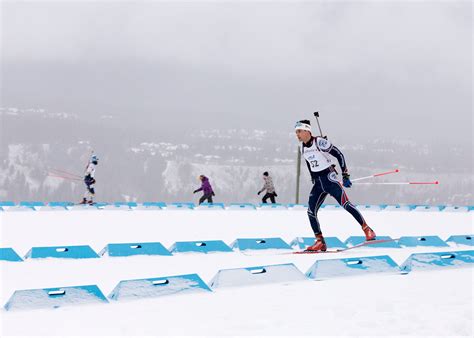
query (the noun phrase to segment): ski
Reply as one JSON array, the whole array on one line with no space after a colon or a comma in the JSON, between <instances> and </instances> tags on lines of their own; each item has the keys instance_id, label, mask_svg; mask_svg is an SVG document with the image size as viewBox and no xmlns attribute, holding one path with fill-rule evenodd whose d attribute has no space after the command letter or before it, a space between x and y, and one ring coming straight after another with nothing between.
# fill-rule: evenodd
<instances>
[{"instance_id":1,"label":"ski","mask_svg":"<svg viewBox=\"0 0 474 338\"><path fill-rule=\"evenodd\" d=\"M339 249L335 249L324 251L311 251L305 250L293 252L292 254L315 254L334 253L338 253L358 248L375 244L390 242L396 241L400 239L398 238L394 239L376 240L369 241L364 242L348 248Z\"/></svg>"},{"instance_id":2,"label":"ski","mask_svg":"<svg viewBox=\"0 0 474 338\"><path fill-rule=\"evenodd\" d=\"M399 240L401 238L396 238L394 239L389 239L377 240L367 241L348 248L338 249L330 249L326 251L308 251L306 250L286 252L273 252L270 254L278 255L282 255L305 254L316 254L335 253L339 253L358 248L372 245L381 243L392 242ZM267 255L271 253L265 253L263 249L262 252L258 252L240 251L240 253L249 256L254 256Z\"/></svg>"}]
</instances>

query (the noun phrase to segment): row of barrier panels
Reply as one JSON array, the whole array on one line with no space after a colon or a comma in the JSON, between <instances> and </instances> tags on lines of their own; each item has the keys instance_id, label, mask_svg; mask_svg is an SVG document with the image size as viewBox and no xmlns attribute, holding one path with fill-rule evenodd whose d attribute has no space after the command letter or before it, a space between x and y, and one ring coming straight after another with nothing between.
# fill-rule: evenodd
<instances>
[{"instance_id":1,"label":"row of barrier panels","mask_svg":"<svg viewBox=\"0 0 474 338\"><path fill-rule=\"evenodd\" d=\"M177 210L276 210L304 210L308 208L307 204L280 204L262 203L255 205L251 203L233 203L226 205L223 203L204 203L200 205L196 205L190 202L178 202L174 203L156 202L147 202L141 203L133 202L97 203L93 205L81 205L70 202L51 202L47 203L39 202L28 202L24 201L17 204L12 201L0 201L0 211L30 211L38 210L42 211L59 210L95 210L99 209L104 210L160 210L164 209ZM375 205L363 205L356 205L360 210L381 211L422 211L463 212L468 212L474 210L474 206L449 206L441 205L437 206L421 205L389 205L385 204ZM336 210L341 209L341 205L324 204L320 207L327 210Z\"/></svg>"},{"instance_id":2,"label":"row of barrier panels","mask_svg":"<svg viewBox=\"0 0 474 338\"><path fill-rule=\"evenodd\" d=\"M107 303L111 300L116 301L140 299L199 292L211 292L220 288L306 281L313 280L326 280L336 278L352 276L361 276L369 274L406 274L415 271L468 267L472 268L474 261L474 250L462 251L411 254L402 265L398 266L392 258L386 255L378 256L317 260L304 275L293 263L219 270L207 285L197 274L183 275L120 281L114 288L107 299L96 285L25 290L15 291L4 307L6 311L25 309L54 308L66 306L94 303Z\"/></svg>"},{"instance_id":3,"label":"row of barrier panels","mask_svg":"<svg viewBox=\"0 0 474 338\"><path fill-rule=\"evenodd\" d=\"M107 244L98 254L88 245L37 247L32 247L24 257L26 259L53 258L78 259L97 258L107 255L111 257L122 257L140 255L152 255L169 256L182 253L224 253L238 251L283 250L302 250L314 243L314 238L308 237L297 237L289 244L280 238L239 238L232 242L229 246L221 240L175 242L168 250L159 242L125 243L117 243ZM437 236L404 236L398 239L393 239L389 236L378 236L377 239L389 241L369 245L367 248L437 247L464 246L474 246L473 235L454 235L444 241ZM334 249L345 249L361 244L366 240L364 236L351 236L344 243L336 237L326 237L327 246ZM0 248L0 261L9 261L16 262L23 260L12 248Z\"/></svg>"}]
</instances>

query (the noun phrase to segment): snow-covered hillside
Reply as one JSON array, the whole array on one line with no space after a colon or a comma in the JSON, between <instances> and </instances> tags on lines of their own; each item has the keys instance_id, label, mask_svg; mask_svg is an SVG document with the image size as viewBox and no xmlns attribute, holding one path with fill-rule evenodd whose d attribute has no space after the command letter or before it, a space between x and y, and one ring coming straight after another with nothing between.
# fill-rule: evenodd
<instances>
[{"instance_id":1,"label":"snow-covered hillside","mask_svg":"<svg viewBox=\"0 0 474 338\"><path fill-rule=\"evenodd\" d=\"M79 200L85 190L81 182L50 176L51 168L82 175L92 149L99 155L96 190L98 200L111 202L117 200L137 201L158 200L167 202L193 199L192 191L200 184L196 176L203 174L209 177L216 193L216 201L230 203L238 201L255 202L260 200L256 193L263 185L262 172L270 171L281 203L295 202L297 143L291 127L275 131L256 129L196 129L189 132L171 133L167 130L146 130L130 126L118 117L94 120L94 124L74 113L51 112L41 109L0 108L2 139L0 143L0 200ZM344 153L353 179L397 168L401 171L396 177L386 177L390 181L440 181L439 186L357 186L348 192L354 203L411 203L469 205L474 204L472 192L474 181L467 159L472 151L468 145L433 144L425 144L403 139L386 140L363 137L357 138L334 134L329 137ZM311 184L306 166L302 162L301 201L305 201ZM448 166L444 163L457 164Z\"/></svg>"}]
</instances>

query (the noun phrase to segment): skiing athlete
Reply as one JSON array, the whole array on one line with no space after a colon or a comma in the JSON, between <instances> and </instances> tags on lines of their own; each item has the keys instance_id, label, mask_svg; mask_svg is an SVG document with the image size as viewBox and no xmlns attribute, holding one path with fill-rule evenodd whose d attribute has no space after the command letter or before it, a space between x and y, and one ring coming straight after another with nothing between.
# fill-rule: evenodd
<instances>
[{"instance_id":1,"label":"skiing athlete","mask_svg":"<svg viewBox=\"0 0 474 338\"><path fill-rule=\"evenodd\" d=\"M203 195L199 200L199 204L202 204L206 199L209 203L213 203L213 201L212 197L216 195L214 193L211 185L208 178L204 175L200 175L199 178L201 181L201 186L200 188L193 191L193 193L196 193L200 191L203 191Z\"/></svg>"},{"instance_id":2,"label":"skiing athlete","mask_svg":"<svg viewBox=\"0 0 474 338\"><path fill-rule=\"evenodd\" d=\"M92 155L89 163L86 168L84 179L84 183L86 184L86 191L84 195L84 197L81 203L79 204L90 204L90 205L94 204L93 197L94 199L95 192L94 185L96 182L95 177L94 179L95 173L95 169L98 164L98 158L96 155Z\"/></svg>"},{"instance_id":3,"label":"skiing athlete","mask_svg":"<svg viewBox=\"0 0 474 338\"><path fill-rule=\"evenodd\" d=\"M307 212L311 226L316 238L316 242L305 250L310 251L326 251L327 247L323 236L317 216L318 211L328 194L335 198L340 205L354 217L361 226L367 241L375 240L376 236L375 232L368 226L360 212L356 208L349 200L343 187L350 188L352 185L345 160L344 156L340 150L326 139L322 137L312 135L311 128L311 124L309 120L301 120L295 124L296 137L301 144L300 149L301 153L305 160L312 179L313 186L310 193ZM342 170L343 186L337 181L337 173L329 155L331 155L336 158Z\"/></svg>"},{"instance_id":4,"label":"skiing athlete","mask_svg":"<svg viewBox=\"0 0 474 338\"><path fill-rule=\"evenodd\" d=\"M257 194L260 195L263 191L267 191L266 192L262 199L262 203L267 203L267 201L270 197L270 199L273 204L276 203L275 200L276 194L272 179L268 172L266 170L263 174L264 184L261 190L259 190Z\"/></svg>"}]
</instances>

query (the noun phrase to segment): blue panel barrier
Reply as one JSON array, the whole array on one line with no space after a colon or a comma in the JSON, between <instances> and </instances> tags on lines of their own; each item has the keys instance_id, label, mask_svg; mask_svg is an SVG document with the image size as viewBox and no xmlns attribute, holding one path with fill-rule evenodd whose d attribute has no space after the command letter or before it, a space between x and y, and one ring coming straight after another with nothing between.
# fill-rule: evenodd
<instances>
[{"instance_id":1,"label":"blue panel barrier","mask_svg":"<svg viewBox=\"0 0 474 338\"><path fill-rule=\"evenodd\" d=\"M197 205L197 209L207 209L220 210L224 210L225 208L225 207L224 203L203 203L198 206Z\"/></svg>"},{"instance_id":2,"label":"blue panel barrier","mask_svg":"<svg viewBox=\"0 0 474 338\"><path fill-rule=\"evenodd\" d=\"M403 236L398 240L398 244L403 247L415 247L419 246L440 247L449 247L449 245L440 238L437 236Z\"/></svg>"},{"instance_id":3,"label":"blue panel barrier","mask_svg":"<svg viewBox=\"0 0 474 338\"><path fill-rule=\"evenodd\" d=\"M0 248L0 261L10 261L14 262L23 261L21 257L11 248Z\"/></svg>"},{"instance_id":4,"label":"blue panel barrier","mask_svg":"<svg viewBox=\"0 0 474 338\"><path fill-rule=\"evenodd\" d=\"M81 245L79 246L67 246L39 247L34 247L26 254L25 258L30 258L34 259L41 258L56 258L75 259L100 258L95 251L93 251L91 247L87 245Z\"/></svg>"},{"instance_id":5,"label":"blue panel barrier","mask_svg":"<svg viewBox=\"0 0 474 338\"><path fill-rule=\"evenodd\" d=\"M186 275L170 276L165 277L142 279L120 281L108 297L116 301L146 298L151 298L185 293L204 292L208 292L212 291L202 279L196 274L190 274Z\"/></svg>"},{"instance_id":6,"label":"blue panel barrier","mask_svg":"<svg viewBox=\"0 0 474 338\"><path fill-rule=\"evenodd\" d=\"M116 202L113 204L117 207L124 206L128 206L130 208L135 208L139 205L135 202Z\"/></svg>"},{"instance_id":7,"label":"blue panel barrier","mask_svg":"<svg viewBox=\"0 0 474 338\"><path fill-rule=\"evenodd\" d=\"M388 206L386 205L370 205L364 204L366 205L357 205L357 208L361 210L370 211L380 211L386 208Z\"/></svg>"},{"instance_id":8,"label":"blue panel barrier","mask_svg":"<svg viewBox=\"0 0 474 338\"><path fill-rule=\"evenodd\" d=\"M237 249L241 251L250 250L256 250L279 249L292 249L289 245L280 238L246 238L242 239L237 239L230 245L233 249Z\"/></svg>"},{"instance_id":9,"label":"blue panel barrier","mask_svg":"<svg viewBox=\"0 0 474 338\"><path fill-rule=\"evenodd\" d=\"M439 206L420 205L410 205L410 207L412 210L413 211L440 211L440 210Z\"/></svg>"},{"instance_id":10,"label":"blue panel barrier","mask_svg":"<svg viewBox=\"0 0 474 338\"><path fill-rule=\"evenodd\" d=\"M93 205L93 206L97 208L98 209L103 209L111 204L108 203L106 202L98 202Z\"/></svg>"},{"instance_id":11,"label":"blue panel barrier","mask_svg":"<svg viewBox=\"0 0 474 338\"><path fill-rule=\"evenodd\" d=\"M467 251L438 252L428 253L418 253L410 255L408 259L401 265L401 270L406 273L415 270L428 270L446 268L462 267L471 266L474 262L474 250Z\"/></svg>"},{"instance_id":12,"label":"blue panel barrier","mask_svg":"<svg viewBox=\"0 0 474 338\"><path fill-rule=\"evenodd\" d=\"M50 308L50 309L68 306L96 303L108 303L107 299L96 285L87 285L83 286L79 286L41 289L21 290L15 291L4 307L6 311L17 310L44 309Z\"/></svg>"},{"instance_id":13,"label":"blue panel barrier","mask_svg":"<svg viewBox=\"0 0 474 338\"><path fill-rule=\"evenodd\" d=\"M470 209L466 206L446 206L440 211L447 212L468 212L469 210Z\"/></svg>"},{"instance_id":14,"label":"blue panel barrier","mask_svg":"<svg viewBox=\"0 0 474 338\"><path fill-rule=\"evenodd\" d=\"M285 264L251 267L219 270L218 272L213 278L209 284L211 288L243 286L274 283L281 283L307 280L306 276L291 263Z\"/></svg>"},{"instance_id":15,"label":"blue panel barrier","mask_svg":"<svg viewBox=\"0 0 474 338\"><path fill-rule=\"evenodd\" d=\"M167 207L165 206L167 206L165 202L143 202L142 205L144 207L151 207L160 208L162 209Z\"/></svg>"},{"instance_id":16,"label":"blue panel barrier","mask_svg":"<svg viewBox=\"0 0 474 338\"><path fill-rule=\"evenodd\" d=\"M260 203L259 206L261 209L262 210L287 210L287 209L286 205L281 204L277 203Z\"/></svg>"},{"instance_id":17,"label":"blue panel barrier","mask_svg":"<svg viewBox=\"0 0 474 338\"><path fill-rule=\"evenodd\" d=\"M409 206L405 205L387 205L384 209L384 211L411 211L411 208Z\"/></svg>"},{"instance_id":18,"label":"blue panel barrier","mask_svg":"<svg viewBox=\"0 0 474 338\"><path fill-rule=\"evenodd\" d=\"M453 243L459 245L461 245L474 246L474 239L473 241L474 235L470 234L472 235L454 235L449 237L446 241L447 242Z\"/></svg>"},{"instance_id":19,"label":"blue panel barrier","mask_svg":"<svg viewBox=\"0 0 474 338\"><path fill-rule=\"evenodd\" d=\"M226 244L220 240L211 240L207 241L197 241L177 242L172 245L169 250L173 253L183 253L196 252L200 253L223 252L232 252L233 250Z\"/></svg>"},{"instance_id":20,"label":"blue panel barrier","mask_svg":"<svg viewBox=\"0 0 474 338\"><path fill-rule=\"evenodd\" d=\"M97 206L104 210L118 210L129 211L133 210L132 206L127 203L112 203L114 204L109 204L102 206Z\"/></svg>"},{"instance_id":21,"label":"blue panel barrier","mask_svg":"<svg viewBox=\"0 0 474 338\"><path fill-rule=\"evenodd\" d=\"M195 207L194 203L182 202L184 203L175 203L167 204L167 208L170 209L194 209Z\"/></svg>"},{"instance_id":22,"label":"blue panel barrier","mask_svg":"<svg viewBox=\"0 0 474 338\"><path fill-rule=\"evenodd\" d=\"M36 201L22 201L18 204L21 206L26 206L39 207L44 206L46 205L42 202Z\"/></svg>"},{"instance_id":23,"label":"blue panel barrier","mask_svg":"<svg viewBox=\"0 0 474 338\"><path fill-rule=\"evenodd\" d=\"M233 203L229 205L229 210L256 210L256 208L254 204L248 203Z\"/></svg>"},{"instance_id":24,"label":"blue panel barrier","mask_svg":"<svg viewBox=\"0 0 474 338\"><path fill-rule=\"evenodd\" d=\"M361 275L371 273L401 273L398 266L389 256L383 255L382 256L362 257L339 259L318 260L309 269L306 274L309 278L320 280L340 277Z\"/></svg>"},{"instance_id":25,"label":"blue panel barrier","mask_svg":"<svg viewBox=\"0 0 474 338\"><path fill-rule=\"evenodd\" d=\"M144 243L116 243L108 244L100 253L100 255L108 254L109 257L122 257L140 255L152 255L171 256L171 254L161 243L157 242L148 242Z\"/></svg>"},{"instance_id":26,"label":"blue panel barrier","mask_svg":"<svg viewBox=\"0 0 474 338\"><path fill-rule=\"evenodd\" d=\"M74 205L74 203L73 202L63 201L59 201L55 202L50 202L46 205L52 207L62 207L66 208L66 207Z\"/></svg>"}]
</instances>

